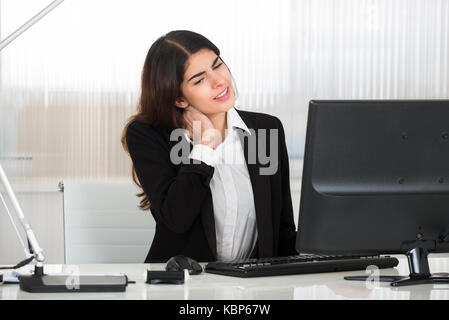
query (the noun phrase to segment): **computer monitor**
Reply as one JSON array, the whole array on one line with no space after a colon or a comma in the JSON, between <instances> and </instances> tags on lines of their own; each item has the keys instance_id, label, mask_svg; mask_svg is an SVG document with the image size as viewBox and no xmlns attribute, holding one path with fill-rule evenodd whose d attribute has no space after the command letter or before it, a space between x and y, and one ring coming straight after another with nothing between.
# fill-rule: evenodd
<instances>
[{"instance_id":1,"label":"computer monitor","mask_svg":"<svg viewBox=\"0 0 449 320\"><path fill-rule=\"evenodd\" d=\"M436 277L431 275L428 268L427 253L449 252L449 100L381 100L327 101L311 100L309 106L300 208L298 223L297 249L302 253L335 254L405 254L409 257L410 276L393 281L392 285L404 285L419 282L435 282Z\"/></svg>"}]
</instances>

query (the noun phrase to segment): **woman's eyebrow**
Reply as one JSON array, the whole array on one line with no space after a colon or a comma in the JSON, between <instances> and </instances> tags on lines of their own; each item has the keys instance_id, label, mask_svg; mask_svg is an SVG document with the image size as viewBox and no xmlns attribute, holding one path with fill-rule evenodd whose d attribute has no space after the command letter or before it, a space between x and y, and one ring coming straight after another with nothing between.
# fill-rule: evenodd
<instances>
[{"instance_id":1,"label":"woman's eyebrow","mask_svg":"<svg viewBox=\"0 0 449 320\"><path fill-rule=\"evenodd\" d=\"M213 68L217 62L219 58L219 56L217 56L214 61L212 65Z\"/></svg>"},{"instance_id":2,"label":"woman's eyebrow","mask_svg":"<svg viewBox=\"0 0 449 320\"><path fill-rule=\"evenodd\" d=\"M206 72L204 71L199 73L198 73L194 75L190 78L189 78L187 82L191 81L191 80L204 74ZM217 56L213 62L212 65L213 68L217 62L219 58L219 56Z\"/></svg>"},{"instance_id":3,"label":"woman's eyebrow","mask_svg":"<svg viewBox=\"0 0 449 320\"><path fill-rule=\"evenodd\" d=\"M190 78L189 78L188 82L195 78L200 76L204 74L206 72L204 71L199 73L198 73L194 75Z\"/></svg>"}]
</instances>

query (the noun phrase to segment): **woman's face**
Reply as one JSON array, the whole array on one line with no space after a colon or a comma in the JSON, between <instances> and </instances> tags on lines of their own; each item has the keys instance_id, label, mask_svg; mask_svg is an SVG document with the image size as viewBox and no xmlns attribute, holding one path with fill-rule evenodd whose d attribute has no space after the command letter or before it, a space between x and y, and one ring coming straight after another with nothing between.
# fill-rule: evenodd
<instances>
[{"instance_id":1,"label":"woman's face","mask_svg":"<svg viewBox=\"0 0 449 320\"><path fill-rule=\"evenodd\" d=\"M206 115L211 115L227 111L234 106L235 100L230 71L220 58L211 50L207 49L203 49L190 56L186 63L186 69L181 87L183 95L177 102L178 107L184 108L190 105Z\"/></svg>"}]
</instances>

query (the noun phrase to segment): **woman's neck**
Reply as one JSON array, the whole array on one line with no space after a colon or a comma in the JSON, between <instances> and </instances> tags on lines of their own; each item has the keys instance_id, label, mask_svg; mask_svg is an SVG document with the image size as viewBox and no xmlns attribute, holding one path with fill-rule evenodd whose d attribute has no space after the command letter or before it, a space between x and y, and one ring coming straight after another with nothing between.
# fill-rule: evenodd
<instances>
[{"instance_id":1,"label":"woman's neck","mask_svg":"<svg viewBox=\"0 0 449 320\"><path fill-rule=\"evenodd\" d=\"M222 141L224 140L226 136L227 120L226 112L222 112L224 113L212 114L214 115L208 115L208 117L212 123L215 129L219 131L221 134Z\"/></svg>"}]
</instances>

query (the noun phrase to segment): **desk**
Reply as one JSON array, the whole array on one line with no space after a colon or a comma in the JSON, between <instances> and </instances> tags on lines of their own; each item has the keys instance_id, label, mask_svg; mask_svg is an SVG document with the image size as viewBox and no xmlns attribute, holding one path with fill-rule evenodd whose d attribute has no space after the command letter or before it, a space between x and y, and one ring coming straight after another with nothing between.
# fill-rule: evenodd
<instances>
[{"instance_id":1,"label":"desk","mask_svg":"<svg viewBox=\"0 0 449 320\"><path fill-rule=\"evenodd\" d=\"M129 279L137 282L128 286L126 292L116 293L47 293L43 294L29 293L20 290L17 284L6 284L0 287L0 299L84 299L98 299L169 300L173 299L180 300L258 300L327 299L331 300L348 299L393 300L426 299L434 299L449 300L449 285L425 285L394 288L387 283L378 283L369 288L365 282L357 282L347 281L342 278L348 275L368 275L365 271L311 274L254 278L245 279L204 273L194 276L190 276L184 285L149 285L145 283L146 269L157 270L163 270L164 264L105 264L101 265L46 265L46 273L68 272L77 270L81 273L126 273ZM449 272L449 257L439 257L431 255L429 259L431 272ZM402 256L397 256L400 262L397 268L380 270L380 275L387 275L408 274L407 260ZM21 269L21 271L31 270L30 265Z\"/></svg>"}]
</instances>

